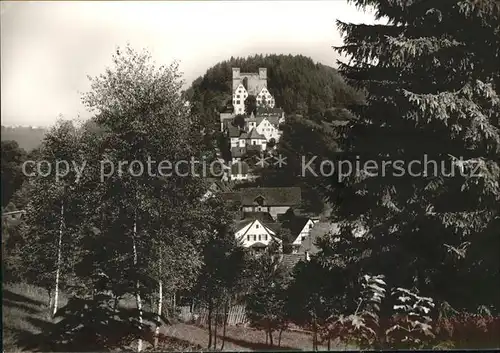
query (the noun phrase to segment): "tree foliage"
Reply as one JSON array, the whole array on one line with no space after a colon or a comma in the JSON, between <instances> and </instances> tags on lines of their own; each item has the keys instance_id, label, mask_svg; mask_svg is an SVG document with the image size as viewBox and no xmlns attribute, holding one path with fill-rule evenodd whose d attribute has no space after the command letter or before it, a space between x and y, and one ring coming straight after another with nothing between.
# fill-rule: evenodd
<instances>
[{"instance_id":1,"label":"tree foliage","mask_svg":"<svg viewBox=\"0 0 500 353\"><path fill-rule=\"evenodd\" d=\"M408 288L415 286L438 302L447 301L455 307L474 311L481 303L499 311L499 289L498 252L490 250L499 246L500 157L499 116L500 112L498 63L500 36L499 6L497 1L390 1L354 0L359 7L373 6L379 15L389 18L389 24L366 25L338 22L339 29L344 33L344 45L336 49L354 59L348 64L340 64L339 69L353 84L367 91L367 104L353 108L358 118L349 125L341 146L347 160L375 161L378 167L375 173L353 173L342 181L342 186L325 191L332 203L337 205L336 214L343 223L342 237L356 250L352 271L362 273L369 270L385 274L390 285ZM425 156L438 165L415 177L406 172L402 177L393 163L386 167L382 175L382 162L402 160L406 168L413 160L422 161ZM332 244L333 252L338 252L340 244Z\"/></svg>"},{"instance_id":2,"label":"tree foliage","mask_svg":"<svg viewBox=\"0 0 500 353\"><path fill-rule=\"evenodd\" d=\"M12 140L1 141L1 173L2 187L1 191L2 197L2 208L7 205L16 191L20 189L25 178L25 176L22 171L22 165L26 158L26 153L24 149L20 148L17 142Z\"/></svg>"}]
</instances>

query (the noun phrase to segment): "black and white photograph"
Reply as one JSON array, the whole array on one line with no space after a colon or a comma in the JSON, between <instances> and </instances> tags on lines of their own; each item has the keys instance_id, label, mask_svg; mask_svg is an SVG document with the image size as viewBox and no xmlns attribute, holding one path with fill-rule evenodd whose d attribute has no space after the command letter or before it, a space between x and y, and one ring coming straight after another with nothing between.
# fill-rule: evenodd
<instances>
[{"instance_id":1,"label":"black and white photograph","mask_svg":"<svg viewBox=\"0 0 500 353\"><path fill-rule=\"evenodd\" d=\"M500 350L500 0L332 0L208 1L1 1L1 185L2 219L2 352L167 352L465 350Z\"/></svg>"}]
</instances>

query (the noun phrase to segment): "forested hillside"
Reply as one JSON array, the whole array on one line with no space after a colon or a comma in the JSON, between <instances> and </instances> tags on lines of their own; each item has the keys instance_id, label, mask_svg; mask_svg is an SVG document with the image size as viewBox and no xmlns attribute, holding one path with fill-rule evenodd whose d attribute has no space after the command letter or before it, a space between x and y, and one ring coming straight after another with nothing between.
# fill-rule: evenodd
<instances>
[{"instance_id":1,"label":"forested hillside","mask_svg":"<svg viewBox=\"0 0 500 353\"><path fill-rule=\"evenodd\" d=\"M4 141L13 140L17 142L21 148L28 152L40 145L44 137L47 132L47 130L43 128L28 127L16 126L17 127L1 126L1 140Z\"/></svg>"},{"instance_id":2,"label":"forested hillside","mask_svg":"<svg viewBox=\"0 0 500 353\"><path fill-rule=\"evenodd\" d=\"M359 98L360 94L346 84L343 79L334 68L321 64L315 64L312 59L301 55L294 56L290 55L257 55L246 58L231 58L208 69L205 75L195 80L190 88L185 92L188 99L192 103L195 110L205 116L206 122L218 123L218 112L224 110L231 109L232 85L232 67L239 67L242 72L258 72L259 67L267 67L268 83L268 89L275 98L276 106L284 109L286 114L295 113L312 115L332 107L342 107L348 105L355 99Z\"/></svg>"}]
</instances>

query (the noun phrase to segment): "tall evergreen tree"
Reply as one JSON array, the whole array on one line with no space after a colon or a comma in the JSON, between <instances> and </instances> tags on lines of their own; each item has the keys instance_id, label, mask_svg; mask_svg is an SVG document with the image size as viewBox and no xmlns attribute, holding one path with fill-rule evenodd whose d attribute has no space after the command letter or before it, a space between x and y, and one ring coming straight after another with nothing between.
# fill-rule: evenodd
<instances>
[{"instance_id":1,"label":"tall evergreen tree","mask_svg":"<svg viewBox=\"0 0 500 353\"><path fill-rule=\"evenodd\" d=\"M337 216L344 221L342 242L327 245L334 250L347 249L356 260L350 268L365 272L386 274L390 285L416 287L439 301L447 301L457 308L475 310L480 303L500 310L499 272L500 222L500 141L499 132L500 98L497 92L500 88L500 4L494 0L445 0L441 1L401 0L354 0L355 5L363 8L374 7L379 18L387 18L389 23L371 25L337 22L344 35L344 45L335 49L352 59L348 64L340 63L340 71L353 83L367 91L367 104L356 108L357 118L349 127L342 146L353 165L358 155L361 167L368 160L374 160L379 169L351 174L329 197L337 206ZM408 173L411 161L420 161L420 169L413 165L413 176ZM361 238L352 236L355 229L367 231ZM438 163L423 164L424 156ZM404 161L398 167L393 161Z\"/></svg>"}]
</instances>

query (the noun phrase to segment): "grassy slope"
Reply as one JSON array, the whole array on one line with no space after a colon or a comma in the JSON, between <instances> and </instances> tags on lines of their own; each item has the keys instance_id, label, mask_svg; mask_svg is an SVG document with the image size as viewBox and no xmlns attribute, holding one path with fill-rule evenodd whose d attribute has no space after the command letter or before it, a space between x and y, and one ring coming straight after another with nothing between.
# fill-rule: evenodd
<instances>
[{"instance_id":1,"label":"grassy slope","mask_svg":"<svg viewBox=\"0 0 500 353\"><path fill-rule=\"evenodd\" d=\"M23 351L23 346L29 342L31 337L51 325L51 321L48 306L48 295L46 291L40 288L25 284L16 284L14 285L5 285L3 289L3 351L8 352L18 352ZM179 323L169 326L165 326L162 330L164 345L161 350L177 349L188 350L200 350L206 347L208 342L208 334L206 329L192 325ZM251 351L269 349L265 342L265 332L243 327L227 327L227 337L224 350ZM281 349L308 350L312 349L311 337L307 334L296 332L283 332ZM61 306L67 302L64 295L61 299ZM222 341L219 337L218 342L219 348ZM336 347L332 349L343 349L343 347ZM320 350L327 350L323 345ZM277 333L275 338L277 342Z\"/></svg>"},{"instance_id":2,"label":"grassy slope","mask_svg":"<svg viewBox=\"0 0 500 353\"><path fill-rule=\"evenodd\" d=\"M25 284L16 284L14 285L5 285L3 289L3 347L4 351L9 352L22 351L18 343L21 342L28 342L31 336L38 334L46 327L51 324L50 319L50 314L48 306L48 295L46 291L38 287ZM63 295L60 304L63 305L67 302Z\"/></svg>"}]
</instances>

